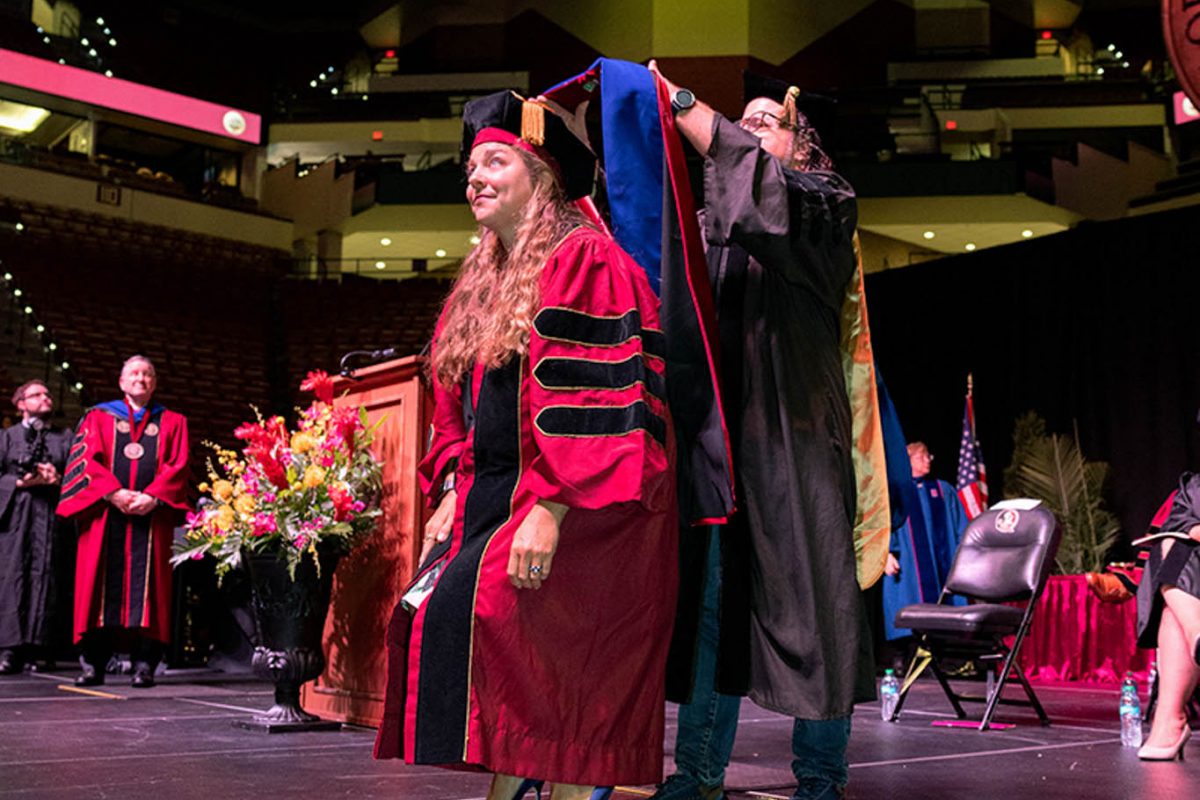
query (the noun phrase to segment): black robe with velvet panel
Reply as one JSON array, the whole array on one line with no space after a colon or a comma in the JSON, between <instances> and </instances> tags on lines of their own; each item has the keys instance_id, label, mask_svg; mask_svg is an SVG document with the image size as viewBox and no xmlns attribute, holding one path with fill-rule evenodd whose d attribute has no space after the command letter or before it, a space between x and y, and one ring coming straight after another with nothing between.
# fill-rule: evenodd
<instances>
[{"instance_id":1,"label":"black robe with velvet panel","mask_svg":"<svg viewBox=\"0 0 1200 800\"><path fill-rule=\"evenodd\" d=\"M841 358L839 316L844 295L855 268L856 203L852 189L836 174L787 170L759 146L759 140L718 115L705 165L705 233L720 330L722 393L733 447L739 511L721 532L722 582L717 687L722 693L747 694L760 706L809 720L849 716L854 703L874 698L870 639L857 580L853 536L856 507L856 484L851 452L852 421ZM707 536L685 531L681 558L682 586L668 676L668 697L679 702L689 698Z\"/></svg>"},{"instance_id":2,"label":"black robe with velvet panel","mask_svg":"<svg viewBox=\"0 0 1200 800\"><path fill-rule=\"evenodd\" d=\"M27 471L28 460L36 450L39 461L53 464L61 476L64 471L72 436L71 431L46 428L38 433L16 424L0 432L0 649L46 644L54 598L55 531L57 522L55 511L59 496L59 486L17 487L17 482ZM43 437L43 445L39 448L36 442L37 435Z\"/></svg>"}]
</instances>

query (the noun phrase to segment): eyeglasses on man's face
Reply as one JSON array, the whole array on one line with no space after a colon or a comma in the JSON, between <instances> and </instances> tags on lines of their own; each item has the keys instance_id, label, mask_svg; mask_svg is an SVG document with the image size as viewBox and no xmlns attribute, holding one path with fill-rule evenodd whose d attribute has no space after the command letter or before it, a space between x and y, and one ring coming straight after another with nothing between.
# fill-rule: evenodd
<instances>
[{"instance_id":1,"label":"eyeglasses on man's face","mask_svg":"<svg viewBox=\"0 0 1200 800\"><path fill-rule=\"evenodd\" d=\"M737 122L738 126L750 133L754 133L766 129L794 130L785 120L764 110L755 113L741 119Z\"/></svg>"}]
</instances>

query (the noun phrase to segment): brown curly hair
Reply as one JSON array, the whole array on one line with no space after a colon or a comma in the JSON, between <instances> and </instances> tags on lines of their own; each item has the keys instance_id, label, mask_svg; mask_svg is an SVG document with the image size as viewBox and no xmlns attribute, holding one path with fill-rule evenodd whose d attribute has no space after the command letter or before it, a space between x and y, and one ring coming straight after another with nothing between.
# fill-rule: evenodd
<instances>
[{"instance_id":1,"label":"brown curly hair","mask_svg":"<svg viewBox=\"0 0 1200 800\"><path fill-rule=\"evenodd\" d=\"M507 251L496 233L481 226L479 234L481 240L466 257L461 273L443 306L441 327L434 343L432 371L437 381L447 388L453 387L479 362L492 369L528 352L530 330L541 300L539 280L546 261L555 246L576 227L589 224L583 214L567 202L563 189L551 168L542 160L518 148L513 148L529 170L534 189L517 227L511 252Z\"/></svg>"}]
</instances>

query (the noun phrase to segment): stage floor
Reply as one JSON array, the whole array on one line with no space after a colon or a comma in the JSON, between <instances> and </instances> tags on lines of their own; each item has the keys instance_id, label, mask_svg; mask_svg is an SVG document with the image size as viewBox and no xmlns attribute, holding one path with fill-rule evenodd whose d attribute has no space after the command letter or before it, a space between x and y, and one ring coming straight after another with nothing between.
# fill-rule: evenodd
<instances>
[{"instance_id":1,"label":"stage floor","mask_svg":"<svg viewBox=\"0 0 1200 800\"><path fill-rule=\"evenodd\" d=\"M232 723L270 705L269 685L213 673L167 674L150 690L132 690L126 679L112 676L101 697L65 690L75 671L0 677L0 799L89 798L208 800L277 796L455 800L485 797L487 777L371 759L374 731L353 727L337 732L270 735L235 728ZM1190 761L1145 764L1119 742L1116 687L1042 686L1038 692L1054 724L1044 729L1025 708L1001 707L998 721L1016 723L1012 729L987 732L931 726L933 720L951 718L949 707L935 683L922 681L911 694L900 723L881 722L876 703L857 707L850 747L850 798L1082 798L1086 799L1192 797L1200 785L1200 739L1189 746ZM786 798L790 795L790 720L745 702L742 709L736 746L727 781L731 797ZM646 787L621 787L615 796L624 800L650 794ZM668 763L674 736L674 714L668 711Z\"/></svg>"}]
</instances>

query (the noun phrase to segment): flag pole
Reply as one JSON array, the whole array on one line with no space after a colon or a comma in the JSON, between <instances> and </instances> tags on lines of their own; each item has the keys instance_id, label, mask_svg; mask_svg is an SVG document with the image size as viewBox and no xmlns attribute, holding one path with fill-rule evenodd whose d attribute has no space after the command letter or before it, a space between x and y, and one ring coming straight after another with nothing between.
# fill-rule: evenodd
<instances>
[{"instance_id":1,"label":"flag pole","mask_svg":"<svg viewBox=\"0 0 1200 800\"><path fill-rule=\"evenodd\" d=\"M967 396L972 398L973 394L973 373L968 372L967 379Z\"/></svg>"}]
</instances>

